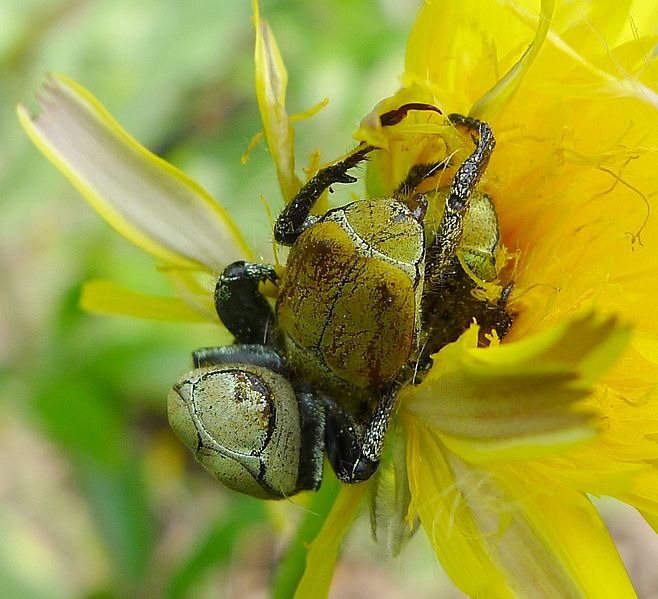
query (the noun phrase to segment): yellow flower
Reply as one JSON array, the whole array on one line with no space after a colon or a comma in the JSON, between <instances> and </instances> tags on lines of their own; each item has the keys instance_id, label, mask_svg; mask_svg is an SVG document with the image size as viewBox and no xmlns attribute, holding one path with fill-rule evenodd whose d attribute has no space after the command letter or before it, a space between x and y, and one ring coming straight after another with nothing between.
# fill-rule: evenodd
<instances>
[{"instance_id":1,"label":"yellow flower","mask_svg":"<svg viewBox=\"0 0 658 599\"><path fill-rule=\"evenodd\" d=\"M399 465L395 474L402 482L408 477L408 498L398 493L402 517L387 513L390 528L405 521L412 527L416 513L445 569L462 590L472 596L571 597L623 597L635 595L615 548L588 495L610 495L638 508L655 530L658 526L656 331L651 312L658 303L658 224L652 216L652 202L658 191L658 83L654 74L656 37L641 37L635 27L657 25L658 12L639 3L558 4L552 21L553 3L544 2L539 20L528 3L425 2L409 41L401 89L364 119L355 137L388 150L373 158L368 175L370 193L388 195L413 164L434 162L459 149L459 143L434 114L422 112L395 127L381 127L378 116L405 103L420 102L487 120L496 134L497 146L481 186L495 201L503 242L516 259L511 309L518 314L502 345L479 349L473 328L436 355L432 371L420 386L405 388L401 404L402 437L406 444L406 472ZM334 556L321 550L327 538L313 544L301 598L322 581L311 572L321 571ZM342 501L357 490L344 489Z\"/></svg>"},{"instance_id":2,"label":"yellow flower","mask_svg":"<svg viewBox=\"0 0 658 599\"><path fill-rule=\"evenodd\" d=\"M373 491L378 536L387 538L394 553L419 519L447 573L466 594L490 597L633 597L634 590L590 495L609 495L638 508L653 528L658 530L658 327L652 317L658 294L658 224L652 210L658 188L658 82L655 75L658 38L644 32L658 23L658 9L643 1L542 2L539 15L533 1L441 0L424 4L410 38L401 89L366 115L354 137L379 147L368 166L368 194L389 196L412 165L466 155L471 141L434 112L415 111L397 125L382 127L379 116L406 103L419 102L488 121L498 143L480 187L493 198L509 259L500 279L515 281L509 305L515 320L506 338L481 349L476 324L434 356L434 365L421 384L404 388L389 463L372 483L342 487L332 512L308 552L307 568L296 594L300 598L326 595L340 542L366 491ZM201 188L130 138L87 91L59 74L50 79L38 118L19 108L20 119L32 139L115 228L155 257L174 285L180 299L148 298L104 281L88 283L82 302L88 309L162 319L215 319L211 295L195 272L215 273L235 259L251 259L251 252L227 214ZM301 185L294 170L292 118L285 111L286 72L274 38L255 5L257 97L283 196L289 200ZM451 170L432 179L432 185L447 185ZM500 286L481 290L486 298L500 292Z\"/></svg>"}]
</instances>

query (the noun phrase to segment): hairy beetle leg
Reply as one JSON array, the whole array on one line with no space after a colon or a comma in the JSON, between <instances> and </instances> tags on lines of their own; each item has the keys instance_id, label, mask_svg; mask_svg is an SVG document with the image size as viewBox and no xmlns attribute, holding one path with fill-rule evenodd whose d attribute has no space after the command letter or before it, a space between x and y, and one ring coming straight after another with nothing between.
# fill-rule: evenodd
<instances>
[{"instance_id":1,"label":"hairy beetle leg","mask_svg":"<svg viewBox=\"0 0 658 599\"><path fill-rule=\"evenodd\" d=\"M376 470L380 461L388 428L395 410L399 385L393 383L385 389L372 417L366 426L361 426L335 402L329 399L324 399L326 414L326 445L328 457L338 478L345 483L354 483L368 480Z\"/></svg>"},{"instance_id":2,"label":"hairy beetle leg","mask_svg":"<svg viewBox=\"0 0 658 599\"><path fill-rule=\"evenodd\" d=\"M511 327L513 319L515 314L508 311L507 306L511 293L514 287L514 282L509 282L503 289L497 303L496 310L496 320L494 329L501 340L507 333Z\"/></svg>"},{"instance_id":3,"label":"hairy beetle leg","mask_svg":"<svg viewBox=\"0 0 658 599\"><path fill-rule=\"evenodd\" d=\"M437 237L438 242L428 248L427 257L426 284L436 285L447 270L455 255L463 234L464 218L469 206L469 201L472 194L486 169L495 145L495 140L489 125L476 119L452 113L447 118L455 125L464 125L477 133L476 148L457 169L450 188L450 193L446 199L444 212Z\"/></svg>"},{"instance_id":4,"label":"hairy beetle leg","mask_svg":"<svg viewBox=\"0 0 658 599\"><path fill-rule=\"evenodd\" d=\"M257 366L261 366L289 378L292 370L283 356L273 349L264 346L260 344L237 344L229 346L211 347L198 349L192 353L194 367L199 368L227 364L246 363Z\"/></svg>"},{"instance_id":5,"label":"hairy beetle leg","mask_svg":"<svg viewBox=\"0 0 658 599\"><path fill-rule=\"evenodd\" d=\"M417 164L411 167L405 179L401 182L393 193L393 197L403 203L407 204L410 196L415 193L417 188L423 181L436 173L438 169L448 164L447 159L433 163L425 164Z\"/></svg>"},{"instance_id":6,"label":"hairy beetle leg","mask_svg":"<svg viewBox=\"0 0 658 599\"><path fill-rule=\"evenodd\" d=\"M236 261L225 268L216 285L214 296L215 306L219 318L234 337L238 343L249 344L261 343L270 346L276 346L278 341L274 313L268 301L259 291L259 284L268 280L274 282L278 281L278 276L273 266L265 264L250 263L242 261Z\"/></svg>"}]
</instances>

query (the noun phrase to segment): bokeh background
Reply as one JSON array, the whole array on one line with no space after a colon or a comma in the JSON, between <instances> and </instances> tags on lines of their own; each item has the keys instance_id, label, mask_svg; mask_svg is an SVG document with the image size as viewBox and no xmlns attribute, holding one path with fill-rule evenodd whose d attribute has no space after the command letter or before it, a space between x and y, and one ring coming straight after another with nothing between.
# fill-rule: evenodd
<instances>
[{"instance_id":1,"label":"bokeh background","mask_svg":"<svg viewBox=\"0 0 658 599\"><path fill-rule=\"evenodd\" d=\"M190 350L222 342L216 327L101 317L82 312L77 305L82 282L103 277L146 293L171 293L151 259L112 231L28 141L18 125L14 107L19 100L36 109L35 97L47 71L61 71L88 87L137 139L191 175L230 210L250 241L269 239L269 220L258 195L263 194L275 212L281 205L274 169L263 143L255 149L245 166L239 160L260 124L254 93L252 8L247 0L142 0L3 0L0 4L0 597L7 598L240 597L245 599L266 597L274 564L303 507L257 502L224 490L189 458L166 424L165 398L169 387L188 367ZM297 125L299 164L306 165L308 152L320 148L326 160L351 148L350 136L360 118L380 99L392 93L402 68L405 40L422 0L400 0L311 2L262 0L260 8L274 30L289 71L288 111L301 112L328 96L331 103L314 118ZM348 537L335 579L333 597L429 598L459 596L441 573L421 532L400 559L385 560L370 535L368 520L363 516ZM623 554L644 597L654 596L658 547L632 512L603 503Z\"/></svg>"}]
</instances>

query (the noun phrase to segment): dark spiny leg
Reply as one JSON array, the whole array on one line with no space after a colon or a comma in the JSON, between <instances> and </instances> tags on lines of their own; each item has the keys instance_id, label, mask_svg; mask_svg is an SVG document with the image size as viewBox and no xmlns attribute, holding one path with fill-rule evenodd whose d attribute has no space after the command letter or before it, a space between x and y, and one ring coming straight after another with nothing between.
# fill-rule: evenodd
<instances>
[{"instance_id":1,"label":"dark spiny leg","mask_svg":"<svg viewBox=\"0 0 658 599\"><path fill-rule=\"evenodd\" d=\"M412 166L404 181L402 181L394 192L393 197L404 203L411 196L422 181L432 175L439 168L447 162L445 161L438 161L438 162L427 164L417 164ZM442 115L442 113L438 108L432 105L424 103L407 103L396 109L380 115L380 119L382 126L390 126L399 123L407 114L410 110L423 111L432 111Z\"/></svg>"},{"instance_id":2,"label":"dark spiny leg","mask_svg":"<svg viewBox=\"0 0 658 599\"><path fill-rule=\"evenodd\" d=\"M215 290L215 306L218 314L223 323L235 338L237 343L248 344L258 344L277 345L277 333L274 314L269 302L259 291L259 283L269 280L276 283L278 276L273 266L269 265L247 263L243 261L237 261L228 266L219 278Z\"/></svg>"},{"instance_id":3,"label":"dark spiny leg","mask_svg":"<svg viewBox=\"0 0 658 599\"><path fill-rule=\"evenodd\" d=\"M367 480L375 471L380 461L383 450L386 435L397 404L396 400L400 385L393 383L383 392L382 397L368 426L364 433L363 442L359 459L355 464L352 474L354 480Z\"/></svg>"},{"instance_id":4,"label":"dark spiny leg","mask_svg":"<svg viewBox=\"0 0 658 599\"><path fill-rule=\"evenodd\" d=\"M366 155L376 148L363 143L356 151L343 160L321 170L305 184L286 207L277 220L274 231L274 236L277 243L284 245L292 245L304 229L318 220L309 216L315 203L326 189L335 183L352 183L357 180L346 172L365 159ZM402 121L411 110L441 112L437 107L426 103L414 103L405 104L395 109L380 115L380 122L383 127L392 126Z\"/></svg>"},{"instance_id":5,"label":"dark spiny leg","mask_svg":"<svg viewBox=\"0 0 658 599\"><path fill-rule=\"evenodd\" d=\"M347 171L363 161L368 153L374 150L374 146L362 145L359 149L346 158L321 170L305 184L285 208L276 221L274 232L275 241L283 245L292 245L303 230L317 220L309 216L310 212L317 201L325 190L335 183L354 183L357 179L347 174Z\"/></svg>"},{"instance_id":6,"label":"dark spiny leg","mask_svg":"<svg viewBox=\"0 0 658 599\"><path fill-rule=\"evenodd\" d=\"M478 134L477 144L475 150L459 167L454 177L445 205L445 209L436 241L428 250L426 276L426 284L435 285L440 281L454 257L463 233L463 221L469 205L469 200L487 166L495 145L495 140L488 124L472 118L456 114L452 114L448 117L454 124L467 126Z\"/></svg>"},{"instance_id":7,"label":"dark spiny leg","mask_svg":"<svg viewBox=\"0 0 658 599\"><path fill-rule=\"evenodd\" d=\"M420 111L431 111L439 114L443 114L439 108L433 105L426 103L413 102L405 104L397 108L380 115L380 122L382 126L392 126L402 121L411 110Z\"/></svg>"},{"instance_id":8,"label":"dark spiny leg","mask_svg":"<svg viewBox=\"0 0 658 599\"><path fill-rule=\"evenodd\" d=\"M505 337L512 325L514 314L509 312L507 308L507 304L511 293L514 287L514 283L510 282L503 288L499 297L495 305L481 304L484 307L480 314L474 313L473 315L480 326L478 343L480 347L488 347L491 342L492 329L500 340Z\"/></svg>"},{"instance_id":9,"label":"dark spiny leg","mask_svg":"<svg viewBox=\"0 0 658 599\"><path fill-rule=\"evenodd\" d=\"M507 311L507 305L511 292L514 287L514 282L509 282L503 289L497 303L496 310L497 317L495 322L494 329L501 340L511 328L514 314Z\"/></svg>"},{"instance_id":10,"label":"dark spiny leg","mask_svg":"<svg viewBox=\"0 0 658 599\"><path fill-rule=\"evenodd\" d=\"M391 384L385 391L370 421L365 427L360 425L337 404L331 400L325 399L326 421L326 435L325 439L328 457L337 476L342 482L353 483L369 479L376 470L380 461L386 435L396 404L396 399L399 388L398 384Z\"/></svg>"}]
</instances>

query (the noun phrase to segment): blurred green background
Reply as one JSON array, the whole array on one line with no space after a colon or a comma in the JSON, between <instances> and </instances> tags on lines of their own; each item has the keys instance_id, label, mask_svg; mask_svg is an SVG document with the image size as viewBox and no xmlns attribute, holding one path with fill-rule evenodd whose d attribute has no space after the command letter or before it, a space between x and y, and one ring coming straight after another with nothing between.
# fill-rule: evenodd
<instances>
[{"instance_id":1,"label":"blurred green background","mask_svg":"<svg viewBox=\"0 0 658 599\"><path fill-rule=\"evenodd\" d=\"M167 426L165 404L168 387L189 367L191 350L221 342L216 327L98 317L77 308L81 284L92 277L108 278L141 292L170 294L166 281L153 267L153 261L112 231L26 139L14 114L18 100L36 109L35 97L47 71L61 71L88 87L136 138L189 173L228 208L253 244L269 240L269 223L258 194L264 194L275 212L281 205L274 169L263 143L254 150L246 166L239 160L260 124L254 93L251 7L248 1L191 0L185 3L168 0L2 0L0 10L0 598L221 597L266 598L274 566L304 509L286 502L262 503L226 491L191 460ZM402 69L405 41L421 0L400 0L312 2L263 0L260 9L274 30L289 71L288 109L291 113L303 111L328 96L331 103L314 118L297 124L298 167L305 165L310 151L320 148L326 160L351 148L351 134L361 116L395 89ZM387 563L371 538L367 518L362 517L349 535L336 575L332 597L459 597L441 573L422 534L417 535L401 558Z\"/></svg>"},{"instance_id":2,"label":"blurred green background","mask_svg":"<svg viewBox=\"0 0 658 599\"><path fill-rule=\"evenodd\" d=\"M91 90L131 134L194 177L233 213L251 242L269 239L268 219L258 194L264 194L275 212L281 204L274 170L264 145L257 146L246 166L239 160L260 125L253 83L253 33L250 1L166 1L5 0L0 3L0 385L0 596L4 598L133 597L267 597L273 566L303 509L290 504L263 504L226 491L193 462L167 426L165 404L168 388L190 365L190 350L221 342L215 327L100 317L82 312L77 305L82 282L94 277L108 278L143 293L172 293L147 256L116 234L27 140L16 120L15 105L19 100L36 110L35 97L47 71L64 72ZM383 97L394 91L402 68L405 41L421 0L314 3L291 1L262 1L262 12L272 25L289 70L289 112L303 111L328 96L331 103L312 120L299 123L297 130L299 167L305 165L310 151L320 147L326 160L349 149L358 119ZM393 565L381 562L364 517L349 538L336 578L335 597L362 596L366 589L383 597L432 596L444 580L419 534L418 547Z\"/></svg>"}]
</instances>

